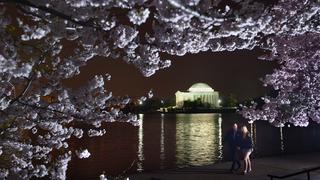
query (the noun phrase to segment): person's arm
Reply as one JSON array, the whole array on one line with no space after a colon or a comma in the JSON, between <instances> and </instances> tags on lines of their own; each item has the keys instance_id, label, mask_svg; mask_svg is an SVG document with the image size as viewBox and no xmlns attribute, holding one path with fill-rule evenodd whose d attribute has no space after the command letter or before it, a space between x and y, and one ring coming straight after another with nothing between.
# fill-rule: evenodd
<instances>
[{"instance_id":1,"label":"person's arm","mask_svg":"<svg viewBox=\"0 0 320 180\"><path fill-rule=\"evenodd\" d=\"M235 141L235 145L236 145L238 149L240 149L241 143L241 135L238 131L236 137Z\"/></svg>"}]
</instances>

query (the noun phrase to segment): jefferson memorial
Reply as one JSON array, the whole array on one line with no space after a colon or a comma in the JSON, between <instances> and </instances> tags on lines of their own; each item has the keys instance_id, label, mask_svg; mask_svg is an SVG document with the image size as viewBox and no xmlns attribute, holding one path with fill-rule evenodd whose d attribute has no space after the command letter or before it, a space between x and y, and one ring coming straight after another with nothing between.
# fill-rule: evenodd
<instances>
[{"instance_id":1,"label":"jefferson memorial","mask_svg":"<svg viewBox=\"0 0 320 180\"><path fill-rule=\"evenodd\" d=\"M176 107L178 108L182 108L184 104L184 101L195 101L198 99L200 99L202 103L209 104L211 108L220 107L219 103L220 103L219 97L219 93L210 87L208 84L204 83L195 83L197 84L193 84L188 90L188 92L184 92L178 91L175 93L176 101Z\"/></svg>"}]
</instances>

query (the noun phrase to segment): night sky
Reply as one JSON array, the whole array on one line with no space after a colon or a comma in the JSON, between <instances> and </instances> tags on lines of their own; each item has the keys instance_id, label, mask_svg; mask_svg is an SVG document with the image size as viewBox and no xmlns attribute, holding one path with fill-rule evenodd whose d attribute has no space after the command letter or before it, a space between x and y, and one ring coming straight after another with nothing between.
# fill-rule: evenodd
<instances>
[{"instance_id":1,"label":"night sky","mask_svg":"<svg viewBox=\"0 0 320 180\"><path fill-rule=\"evenodd\" d=\"M110 73L112 77L111 81L105 83L107 90L112 91L114 96L121 96L128 95L131 97L136 97L146 95L150 89L153 89L154 96L164 98L174 96L174 93L178 90L186 91L192 84L199 82L207 83L214 89L225 95L232 93L240 100L260 96L266 92L266 88L262 86L262 82L258 79L268 73L272 73L272 69L276 67L276 63L267 61L258 60L257 57L265 52L261 50L224 52L215 53L208 52L197 54L187 55L180 57L177 56L171 57L172 63L171 67L157 71L156 74L148 78L143 76L134 65L128 64L120 59L109 59L98 57L88 63L88 65L81 68L81 74L70 80L66 84L71 87L77 87L84 84L96 74L101 74Z\"/></svg>"}]
</instances>

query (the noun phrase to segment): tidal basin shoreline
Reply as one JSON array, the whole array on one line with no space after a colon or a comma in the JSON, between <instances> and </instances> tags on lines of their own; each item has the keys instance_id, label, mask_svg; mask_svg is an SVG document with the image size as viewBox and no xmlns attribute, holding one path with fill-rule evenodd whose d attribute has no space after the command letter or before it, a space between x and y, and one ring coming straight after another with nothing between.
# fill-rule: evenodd
<instances>
[{"instance_id":1,"label":"tidal basin shoreline","mask_svg":"<svg viewBox=\"0 0 320 180\"><path fill-rule=\"evenodd\" d=\"M133 174L129 176L130 180L181 180L179 179L189 180L199 179L204 180L270 180L270 178L266 175L270 174L275 175L284 175L300 171L308 168L312 168L320 165L320 152L314 152L316 153L311 153L291 155L285 155L268 157L258 158L252 160L253 168L252 172L246 175L242 175L240 170L238 173L233 174L228 171L230 167L230 162L223 162L215 164L204 166L183 168L179 168L167 170L162 170L145 172ZM307 180L307 174L302 174L290 178L286 178L286 180ZM311 172L311 180L316 180L320 179L320 170Z\"/></svg>"},{"instance_id":2,"label":"tidal basin shoreline","mask_svg":"<svg viewBox=\"0 0 320 180\"><path fill-rule=\"evenodd\" d=\"M221 169L221 166L213 166L213 164L220 163L229 159L228 149L224 146L223 137L235 121L239 124L245 124L249 127L254 139L254 153L251 155L256 159L267 157L279 157L279 155L299 154L303 154L311 152L320 152L320 125L313 123L305 128L296 127L292 126L279 129L264 121L257 121L251 124L247 124L247 121L240 116L234 113L214 114L209 113L205 114L138 114L141 124L134 126L124 123L112 123L104 124L102 128L106 129L107 135L93 139L87 136L80 140L76 139L70 143L74 149L87 148L91 155L89 159L79 159L75 157L68 167L67 179L96 179L103 171L110 177L117 177L122 174L124 177L142 172L158 174L164 172L173 174L170 170L188 167L208 167ZM210 169L209 176L213 174ZM197 172L195 174L204 176Z\"/></svg>"}]
</instances>

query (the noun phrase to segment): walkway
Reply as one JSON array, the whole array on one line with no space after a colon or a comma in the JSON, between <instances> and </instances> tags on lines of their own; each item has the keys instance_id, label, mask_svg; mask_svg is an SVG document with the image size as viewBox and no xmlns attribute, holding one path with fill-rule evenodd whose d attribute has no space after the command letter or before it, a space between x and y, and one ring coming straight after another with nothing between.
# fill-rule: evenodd
<instances>
[{"instance_id":1,"label":"walkway","mask_svg":"<svg viewBox=\"0 0 320 180\"><path fill-rule=\"evenodd\" d=\"M188 180L271 180L267 176L267 174L282 175L295 172L301 170L305 168L309 168L313 167L320 166L320 153L309 153L311 154L295 155L291 155L274 157L270 157L255 159L252 161L253 165L253 171L246 175L236 174L232 174L227 171L228 170L231 162L225 162L207 166L186 168L180 169L149 172L139 174L135 174L130 176L130 180L181 180L179 179ZM286 180L306 180L308 175L303 174L301 175L285 179ZM320 180L320 170L311 173L311 180Z\"/></svg>"}]
</instances>

